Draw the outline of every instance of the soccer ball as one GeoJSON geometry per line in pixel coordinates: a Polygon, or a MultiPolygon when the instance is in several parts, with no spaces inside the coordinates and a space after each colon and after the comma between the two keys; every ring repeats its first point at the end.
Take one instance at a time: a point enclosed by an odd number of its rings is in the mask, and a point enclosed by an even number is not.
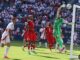
{"type": "Polygon", "coordinates": [[[67,4],[67,9],[71,9],[72,7],[72,5],[71,4],[67,4]]]}
{"type": "Polygon", "coordinates": [[[63,27],[66,27],[67,25],[68,24],[63,24],[63,27]]]}

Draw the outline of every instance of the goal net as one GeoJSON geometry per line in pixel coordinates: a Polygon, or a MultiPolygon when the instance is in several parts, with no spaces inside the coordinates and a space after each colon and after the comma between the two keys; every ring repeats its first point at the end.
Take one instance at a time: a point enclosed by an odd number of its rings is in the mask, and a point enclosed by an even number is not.
{"type": "MultiPolygon", "coordinates": [[[[80,6],[79,5],[73,5],[73,13],[72,13],[72,28],[71,28],[70,59],[73,59],[73,58],[78,58],[78,56],[74,53],[74,48],[76,48],[74,47],[74,35],[75,35],[75,31],[77,31],[78,34],[78,31],[80,32],[79,30],[80,30],[79,24],[80,24],[80,21],[77,21],[76,17],[78,16],[78,17],[80,17],[80,13],[79,13],[80,12],[80,6]],[[78,13],[78,14],[77,14],[78,13]],[[74,47],[74,48],[73,47],[74,47]]],[[[80,18],[78,20],[79,20],[80,18]]],[[[80,34],[80,33],[79,34],[80,34]]]]}

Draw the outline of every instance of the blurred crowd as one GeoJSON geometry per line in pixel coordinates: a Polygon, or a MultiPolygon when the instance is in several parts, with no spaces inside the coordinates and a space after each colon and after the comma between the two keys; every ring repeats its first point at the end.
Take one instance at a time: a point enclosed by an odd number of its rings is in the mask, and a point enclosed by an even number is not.
{"type": "MultiPolygon", "coordinates": [[[[5,28],[7,24],[11,21],[11,15],[15,13],[16,13],[17,17],[17,23],[15,27],[16,27],[14,33],[13,31],[15,39],[22,39],[21,35],[22,33],[22,29],[24,25],[24,24],[27,20],[27,16],[29,15],[33,15],[34,16],[34,20],[36,24],[36,30],[38,33],[39,35],[39,28],[40,30],[41,26],[47,24],[45,23],[49,21],[53,24],[54,21],[56,17],[56,13],[59,6],[64,3],[65,4],[71,3],[74,4],[80,4],[80,0],[75,0],[77,1],[73,0],[75,1],[71,0],[73,1],[65,0],[0,0],[0,29],[1,31],[5,30],[1,28],[5,28]]],[[[66,21],[70,22],[72,21],[72,9],[68,10],[70,9],[65,8],[63,10],[62,8],[61,14],[64,20],[68,20],[66,21]]],[[[64,32],[63,33],[65,37],[64,39],[67,41],[70,39],[71,27],[70,25],[66,25],[64,24],[62,28],[64,32]],[[67,36],[65,35],[68,34],[67,36]]],[[[80,9],[77,9],[76,18],[76,25],[77,35],[80,36],[80,30],[79,32],[80,26],[80,9]]],[[[80,39],[78,36],[78,40],[80,39]]]]}

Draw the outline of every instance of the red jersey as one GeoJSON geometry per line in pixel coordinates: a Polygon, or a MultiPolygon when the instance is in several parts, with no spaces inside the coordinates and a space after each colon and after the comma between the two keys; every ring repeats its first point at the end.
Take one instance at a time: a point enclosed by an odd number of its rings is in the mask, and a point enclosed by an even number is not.
{"type": "Polygon", "coordinates": [[[46,34],[48,35],[52,35],[53,34],[53,30],[51,26],[47,27],[46,28],[46,34]]]}
{"type": "Polygon", "coordinates": [[[28,24],[29,30],[34,30],[34,23],[31,19],[31,21],[28,21],[28,24]]]}
{"type": "Polygon", "coordinates": [[[49,27],[46,27],[46,38],[49,44],[53,44],[55,41],[55,39],[53,35],[53,28],[51,26],[47,26],[49,27]]]}
{"type": "Polygon", "coordinates": [[[34,21],[30,20],[32,21],[28,21],[28,28],[27,35],[28,33],[27,38],[29,41],[36,41],[37,37],[37,35],[35,31],[35,26],[34,21]]]}

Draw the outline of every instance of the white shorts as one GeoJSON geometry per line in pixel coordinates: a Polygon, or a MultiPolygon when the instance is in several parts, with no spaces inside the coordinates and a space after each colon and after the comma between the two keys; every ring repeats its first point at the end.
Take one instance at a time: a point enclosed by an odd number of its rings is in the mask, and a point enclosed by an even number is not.
{"type": "Polygon", "coordinates": [[[4,31],[1,38],[1,43],[6,44],[6,43],[10,43],[10,37],[8,32],[6,31],[4,31]]]}

